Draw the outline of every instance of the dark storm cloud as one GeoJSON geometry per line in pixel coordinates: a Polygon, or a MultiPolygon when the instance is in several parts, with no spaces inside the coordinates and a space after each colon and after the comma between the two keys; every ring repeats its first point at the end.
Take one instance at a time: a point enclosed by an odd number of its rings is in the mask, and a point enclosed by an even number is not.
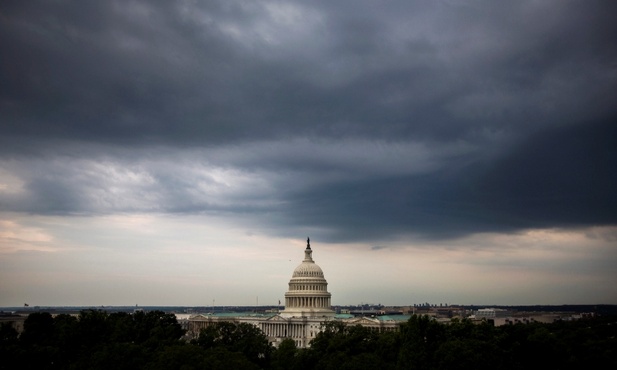
{"type": "Polygon", "coordinates": [[[614,81],[606,81],[607,73],[614,73],[615,41],[610,36],[616,31],[608,3],[555,3],[552,10],[527,4],[505,7],[474,2],[465,5],[392,3],[392,9],[382,10],[369,5],[344,8],[333,4],[298,8],[297,12],[315,13],[313,22],[302,13],[285,22],[278,19],[293,11],[285,3],[147,2],[58,2],[19,2],[6,4],[2,25],[2,108],[5,116],[2,135],[55,137],[142,144],[154,141],[181,145],[187,142],[208,143],[278,135],[377,135],[382,137],[423,136],[455,138],[482,128],[553,124],[574,112],[566,105],[584,99],[576,114],[606,114],[608,102],[601,97],[615,92],[614,81]],[[587,90],[583,96],[572,96],[582,88],[587,90]]]}
{"type": "Polygon", "coordinates": [[[478,195],[482,202],[497,210],[504,209],[525,223],[550,227],[556,225],[591,225],[604,222],[617,223],[617,196],[614,191],[617,187],[617,174],[614,170],[617,165],[617,126],[613,120],[603,122],[588,122],[584,125],[569,127],[543,132],[529,138],[506,157],[496,160],[478,180],[478,195]]]}
{"type": "Polygon", "coordinates": [[[535,227],[546,228],[582,227],[617,223],[617,172],[617,125],[611,121],[547,130],[531,136],[496,158],[485,159],[469,164],[449,163],[439,170],[425,174],[402,176],[340,183],[335,186],[315,187],[290,199],[287,220],[298,226],[324,227],[324,237],[336,240],[383,240],[407,234],[428,238],[450,238],[478,232],[508,232],[535,227]]]}
{"type": "Polygon", "coordinates": [[[1,204],[13,210],[50,213],[134,211],[196,212],[223,209],[227,212],[266,212],[265,224],[330,228],[334,239],[381,238],[409,233],[441,237],[481,231],[516,230],[521,228],[615,223],[615,218],[614,167],[617,79],[617,8],[612,1],[563,1],[496,3],[489,1],[388,2],[387,6],[358,2],[132,1],[128,2],[10,1],[0,7],[0,155],[6,171],[23,182],[23,197],[0,194],[1,204]],[[191,171],[191,165],[152,164],[149,160],[163,149],[170,151],[196,150],[180,157],[197,162],[198,171],[227,168],[268,183],[257,196],[243,186],[221,199],[209,184],[223,190],[225,182],[191,171]],[[38,173],[22,168],[27,154],[75,163],[75,158],[86,158],[74,167],[49,162],[53,175],[45,174],[45,164],[37,159],[38,173]],[[87,167],[105,157],[109,170],[124,166],[136,182],[89,172],[87,167]],[[427,147],[417,159],[414,150],[382,153],[380,146],[405,147],[427,147]],[[296,140],[316,143],[299,149],[289,145],[296,140]],[[468,148],[443,155],[439,152],[455,147],[468,148]],[[292,182],[313,179],[299,188],[292,182]]]}

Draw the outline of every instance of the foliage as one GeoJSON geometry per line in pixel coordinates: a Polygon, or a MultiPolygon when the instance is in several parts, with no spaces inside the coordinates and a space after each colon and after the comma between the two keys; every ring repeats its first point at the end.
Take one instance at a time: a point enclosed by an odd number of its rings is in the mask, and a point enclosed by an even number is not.
{"type": "Polygon", "coordinates": [[[266,336],[260,329],[253,325],[245,323],[220,322],[210,326],[202,330],[195,343],[205,349],[218,348],[224,348],[230,352],[241,353],[250,361],[257,365],[262,366],[269,364],[272,351],[272,348],[266,336]]]}
{"type": "Polygon", "coordinates": [[[346,327],[340,323],[332,322],[325,325],[322,332],[312,341],[309,349],[296,350],[295,358],[303,361],[287,362],[292,365],[285,369],[362,369],[366,368],[397,369],[524,369],[540,366],[553,369],[574,369],[590,365],[606,368],[617,368],[617,317],[611,316],[568,322],[520,324],[496,327],[489,323],[455,319],[447,324],[442,324],[427,316],[413,316],[395,332],[378,333],[362,327],[346,327]]]}
{"type": "Polygon", "coordinates": [[[476,323],[466,320],[454,320],[448,324],[442,324],[426,316],[413,316],[396,332],[379,332],[360,326],[346,326],[337,321],[327,322],[308,348],[299,350],[292,339],[283,340],[276,349],[271,346],[263,333],[256,327],[249,324],[221,323],[205,328],[196,340],[189,343],[181,339],[183,332],[173,315],[160,312],[113,313],[91,310],[81,312],[79,316],[61,315],[54,317],[44,312],[31,314],[24,323],[24,331],[19,335],[8,323],[0,326],[0,369],[142,369],[147,370],[190,369],[337,369],[496,369],[517,370],[542,366],[553,369],[577,369],[582,367],[617,368],[617,318],[613,316],[600,316],[569,322],[518,324],[495,327],[486,322],[476,323]]]}
{"type": "Polygon", "coordinates": [[[272,368],[276,370],[294,369],[299,367],[298,361],[299,363],[298,350],[295,341],[289,338],[287,338],[280,342],[277,349],[273,354],[272,363],[272,368]]]}
{"type": "Polygon", "coordinates": [[[0,350],[3,355],[2,368],[39,369],[110,369],[131,369],[142,368],[159,347],[180,343],[183,332],[174,315],[158,311],[129,313],[109,313],[98,310],[81,311],[78,317],[62,314],[55,317],[46,312],[38,312],[30,314],[24,323],[24,330],[9,348],[5,342],[0,350]],[[3,361],[11,357],[11,362],[3,361]]]}

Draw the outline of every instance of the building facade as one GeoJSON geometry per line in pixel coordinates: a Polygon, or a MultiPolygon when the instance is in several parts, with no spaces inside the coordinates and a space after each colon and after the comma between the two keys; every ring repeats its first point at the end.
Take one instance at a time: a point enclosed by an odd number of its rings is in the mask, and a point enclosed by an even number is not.
{"type": "Polygon", "coordinates": [[[248,323],[260,328],[274,346],[278,346],[281,341],[287,338],[294,340],[298,348],[306,348],[321,330],[326,322],[334,320],[340,321],[348,325],[361,325],[379,331],[391,331],[398,330],[400,321],[364,317],[358,318],[352,317],[338,318],[331,306],[331,295],[328,291],[328,283],[321,268],[313,261],[310,239],[308,239],[302,263],[296,267],[288,284],[288,290],[285,294],[285,309],[278,314],[264,315],[257,314],[230,316],[205,315],[201,314],[190,317],[188,326],[189,334],[196,337],[200,330],[218,322],[248,323]]]}
{"type": "Polygon", "coordinates": [[[287,318],[294,317],[334,317],[334,312],[331,308],[331,294],[327,290],[328,284],[324,276],[322,269],[316,264],[312,258],[312,250],[310,246],[310,239],[307,239],[307,246],[304,252],[305,256],[301,264],[295,268],[291,279],[288,284],[289,288],[285,295],[285,308],[280,315],[287,318]]]}

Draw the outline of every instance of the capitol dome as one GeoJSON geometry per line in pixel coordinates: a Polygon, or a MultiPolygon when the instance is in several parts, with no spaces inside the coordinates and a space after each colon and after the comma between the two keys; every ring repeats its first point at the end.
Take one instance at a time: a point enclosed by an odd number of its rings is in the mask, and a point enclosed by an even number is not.
{"type": "Polygon", "coordinates": [[[305,258],[303,262],[294,270],[292,278],[310,277],[314,277],[325,278],[322,269],[312,260],[310,247],[309,245],[305,251],[305,258]]]}
{"type": "Polygon", "coordinates": [[[294,316],[300,317],[333,316],[335,312],[331,310],[331,295],[327,290],[327,283],[322,270],[312,259],[312,250],[310,246],[310,239],[307,239],[307,246],[305,250],[305,257],[301,264],[296,267],[289,283],[289,289],[285,295],[285,309],[281,312],[281,316],[293,317],[294,316]]]}

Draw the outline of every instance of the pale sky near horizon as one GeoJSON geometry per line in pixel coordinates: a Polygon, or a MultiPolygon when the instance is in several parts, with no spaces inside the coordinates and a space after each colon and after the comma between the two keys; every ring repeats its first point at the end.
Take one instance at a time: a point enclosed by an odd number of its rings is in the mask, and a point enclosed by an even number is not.
{"type": "Polygon", "coordinates": [[[292,271],[301,261],[308,236],[315,260],[324,270],[334,305],[369,303],[400,305],[430,303],[505,305],[534,304],[617,304],[617,23],[617,5],[611,1],[394,1],[377,4],[369,1],[134,1],[5,1],[0,7],[0,307],[20,306],[179,305],[193,306],[275,304],[283,300],[292,271]]]}

